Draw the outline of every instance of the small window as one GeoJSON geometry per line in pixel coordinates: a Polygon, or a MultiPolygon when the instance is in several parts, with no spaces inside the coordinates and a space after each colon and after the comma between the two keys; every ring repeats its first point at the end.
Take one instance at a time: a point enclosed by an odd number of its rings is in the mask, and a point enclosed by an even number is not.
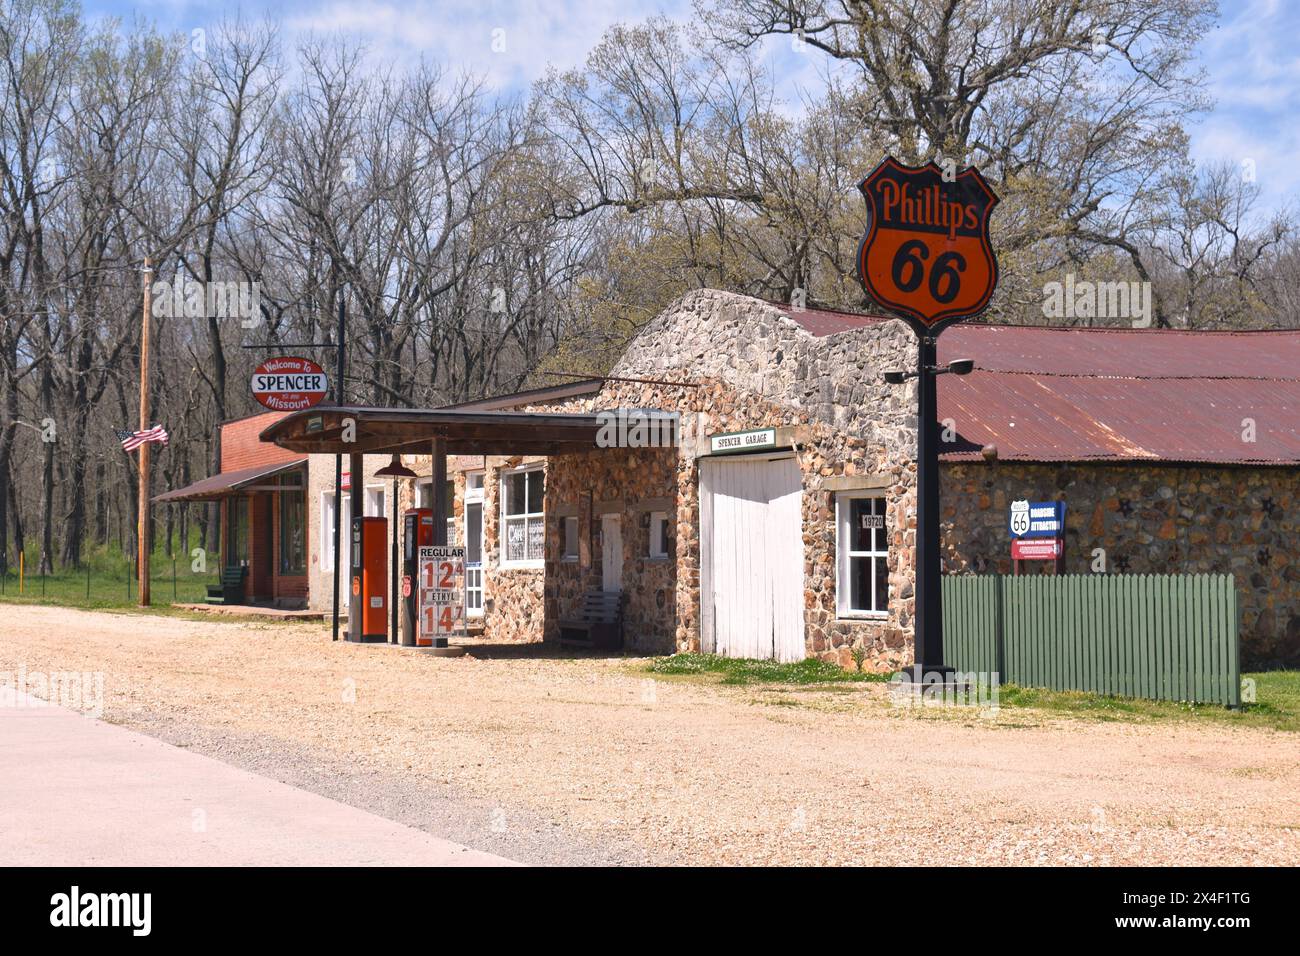
{"type": "Polygon", "coordinates": [[[845,493],[837,496],[836,505],[838,529],[837,540],[837,610],[839,618],[884,617],[888,610],[889,540],[885,498],[862,493],[845,493]]]}
{"type": "Polygon", "coordinates": [[[380,517],[385,517],[385,488],[381,486],[372,486],[365,489],[364,509],[363,516],[380,517]]]}
{"type": "Polygon", "coordinates": [[[466,485],[467,491],[482,491],[484,487],[484,473],[480,471],[476,472],[466,472],[466,485]]]}
{"type": "Polygon", "coordinates": [[[578,519],[575,515],[560,519],[560,552],[562,561],[578,561],[578,519]]]}
{"type": "Polygon", "coordinates": [[[506,566],[540,566],[544,556],[544,473],[539,467],[528,470],[504,473],[501,478],[502,520],[504,535],[501,563],[506,566]]]}
{"type": "Polygon", "coordinates": [[[663,559],[668,557],[669,533],[668,515],[664,512],[651,512],[650,519],[648,557],[652,559],[663,559]]]}

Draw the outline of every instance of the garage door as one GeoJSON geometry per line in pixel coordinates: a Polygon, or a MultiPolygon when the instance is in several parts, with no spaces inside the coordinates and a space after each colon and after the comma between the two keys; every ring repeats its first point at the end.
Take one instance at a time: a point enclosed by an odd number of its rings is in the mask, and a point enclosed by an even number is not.
{"type": "Polygon", "coordinates": [[[725,656],[796,661],[805,658],[803,615],[803,550],[801,528],[801,476],[797,461],[792,457],[750,456],[701,460],[701,575],[702,649],[725,656]]]}

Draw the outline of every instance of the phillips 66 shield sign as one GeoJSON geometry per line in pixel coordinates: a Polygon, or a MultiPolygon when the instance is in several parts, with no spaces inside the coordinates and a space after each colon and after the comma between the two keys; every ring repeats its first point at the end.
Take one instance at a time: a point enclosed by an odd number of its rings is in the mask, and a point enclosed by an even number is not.
{"type": "Polygon", "coordinates": [[[985,308],[997,284],[998,266],[988,235],[988,216],[999,200],[977,169],[969,166],[946,182],[941,169],[932,162],[920,167],[907,167],[889,156],[859,185],[868,207],[868,227],[858,253],[859,278],[871,297],[909,322],[919,336],[933,335],[946,325],[979,313],[985,308]]]}

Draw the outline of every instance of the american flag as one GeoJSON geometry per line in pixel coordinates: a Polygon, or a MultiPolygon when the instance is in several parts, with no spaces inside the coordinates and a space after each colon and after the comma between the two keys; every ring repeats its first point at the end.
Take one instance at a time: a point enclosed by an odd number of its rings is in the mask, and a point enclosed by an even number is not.
{"type": "Polygon", "coordinates": [[[143,444],[151,442],[156,442],[166,446],[168,442],[168,436],[164,428],[159,424],[149,429],[135,432],[125,429],[115,429],[116,434],[122,444],[124,451],[129,452],[134,451],[143,444]]]}

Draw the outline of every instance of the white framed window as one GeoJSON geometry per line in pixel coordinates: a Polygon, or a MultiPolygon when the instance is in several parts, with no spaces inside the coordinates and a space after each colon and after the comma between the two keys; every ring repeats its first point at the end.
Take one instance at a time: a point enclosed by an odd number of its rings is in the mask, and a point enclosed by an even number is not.
{"type": "MultiPolygon", "coordinates": [[[[336,557],[334,549],[333,526],[336,503],[336,494],[332,491],[322,491],[321,496],[321,536],[321,570],[327,572],[334,569],[336,557]]],[[[342,518],[340,528],[340,541],[345,544],[350,540],[350,521],[351,501],[350,494],[345,490],[342,503],[342,518]]]]}
{"type": "Polygon", "coordinates": [[[385,489],[383,485],[369,486],[365,487],[364,510],[364,516],[381,517],[386,517],[385,510],[385,489]]]}
{"type": "Polygon", "coordinates": [[[483,495],[485,475],[483,471],[465,472],[466,484],[466,498],[469,499],[477,498],[481,499],[483,495]]]}
{"type": "Polygon", "coordinates": [[[669,539],[668,516],[666,512],[651,512],[650,517],[648,548],[648,558],[653,559],[666,559],[668,555],[668,545],[669,539]]]}
{"type": "Polygon", "coordinates": [[[502,543],[501,548],[501,567],[542,567],[544,556],[544,474],[540,465],[501,473],[500,481],[502,543]]]}
{"type": "Polygon", "coordinates": [[[560,518],[560,553],[562,561],[571,562],[576,562],[579,556],[578,545],[578,518],[574,516],[560,518]]]}
{"type": "Polygon", "coordinates": [[[837,616],[841,618],[884,618],[888,612],[889,589],[888,580],[889,530],[886,524],[886,499],[872,492],[844,492],[836,495],[837,535],[837,581],[836,586],[837,616]]]}

